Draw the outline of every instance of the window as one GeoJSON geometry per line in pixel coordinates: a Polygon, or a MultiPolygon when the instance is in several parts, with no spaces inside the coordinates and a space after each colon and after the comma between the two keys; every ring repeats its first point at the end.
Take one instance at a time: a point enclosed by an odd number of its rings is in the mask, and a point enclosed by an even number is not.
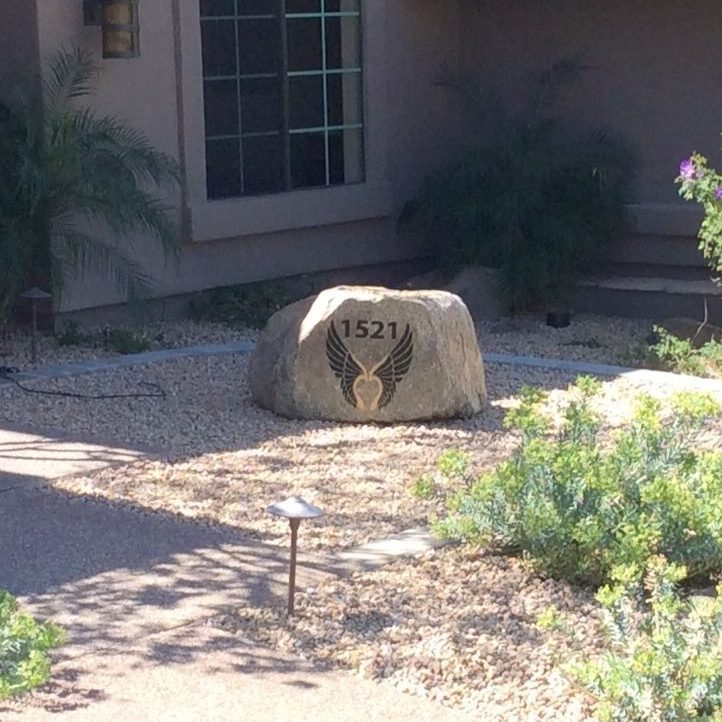
{"type": "Polygon", "coordinates": [[[215,199],[274,193],[295,189],[340,185],[364,181],[364,160],[360,0],[201,0],[201,25],[206,143],[206,174],[208,199],[215,199]]]}

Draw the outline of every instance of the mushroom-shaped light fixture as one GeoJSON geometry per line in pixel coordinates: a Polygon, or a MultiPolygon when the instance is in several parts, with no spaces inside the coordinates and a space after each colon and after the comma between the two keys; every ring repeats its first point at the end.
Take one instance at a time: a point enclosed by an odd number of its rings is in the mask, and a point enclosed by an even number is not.
{"type": "Polygon", "coordinates": [[[294,613],[295,582],[298,529],[302,520],[321,517],[325,513],[320,509],[310,504],[298,496],[292,496],[285,500],[274,504],[268,507],[267,511],[274,516],[288,518],[291,530],[291,549],[287,613],[288,617],[294,613]]]}

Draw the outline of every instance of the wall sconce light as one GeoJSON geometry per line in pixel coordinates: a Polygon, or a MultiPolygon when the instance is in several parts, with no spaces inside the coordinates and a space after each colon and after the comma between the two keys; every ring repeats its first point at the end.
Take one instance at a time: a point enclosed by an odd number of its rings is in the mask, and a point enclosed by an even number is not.
{"type": "Polygon", "coordinates": [[[102,5],[102,19],[101,17],[103,58],[134,58],[140,55],[139,37],[138,0],[103,0],[102,5]]]}
{"type": "Polygon", "coordinates": [[[83,0],[83,9],[84,25],[89,26],[100,26],[102,31],[102,56],[107,59],[121,58],[125,59],[138,57],[140,53],[139,34],[138,0],[83,0]]]}

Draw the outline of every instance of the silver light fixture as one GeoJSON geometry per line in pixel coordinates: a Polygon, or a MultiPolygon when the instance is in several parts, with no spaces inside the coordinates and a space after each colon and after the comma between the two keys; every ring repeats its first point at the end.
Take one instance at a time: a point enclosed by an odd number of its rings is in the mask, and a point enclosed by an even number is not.
{"type": "Polygon", "coordinates": [[[321,517],[325,514],[322,510],[308,503],[300,497],[294,496],[270,506],[266,509],[272,515],[289,519],[291,533],[291,543],[287,616],[293,615],[294,610],[296,564],[298,531],[301,520],[321,517]]]}

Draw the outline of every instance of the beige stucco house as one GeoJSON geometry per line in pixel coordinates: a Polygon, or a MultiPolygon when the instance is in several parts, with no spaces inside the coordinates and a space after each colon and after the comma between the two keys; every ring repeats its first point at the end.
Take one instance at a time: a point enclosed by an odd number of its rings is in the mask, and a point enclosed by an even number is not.
{"type": "MultiPolygon", "coordinates": [[[[514,94],[521,77],[559,57],[580,52],[589,69],[563,109],[580,127],[604,125],[626,137],[637,153],[638,173],[631,203],[636,233],[693,237],[698,221],[695,210],[679,202],[673,181],[681,159],[695,149],[716,158],[722,121],[722,66],[717,60],[722,29],[722,6],[713,0],[692,3],[661,0],[286,0],[270,0],[139,0],[140,54],[135,58],[99,60],[97,108],[122,117],[182,163],[184,184],[172,202],[182,223],[184,247],[179,270],[166,268],[150,249],[142,261],[156,280],[157,296],[173,296],[224,285],[409,259],[423,252],[421,245],[397,229],[397,215],[427,172],[453,155],[464,143],[464,119],[449,96],[433,84],[441,65],[469,67],[514,94]]],[[[0,46],[6,69],[35,64],[61,46],[78,45],[101,56],[101,28],[84,24],[84,0],[2,0],[0,7],[0,46]]],[[[88,279],[65,291],[64,311],[112,304],[118,300],[105,281],[88,279]]]]}

